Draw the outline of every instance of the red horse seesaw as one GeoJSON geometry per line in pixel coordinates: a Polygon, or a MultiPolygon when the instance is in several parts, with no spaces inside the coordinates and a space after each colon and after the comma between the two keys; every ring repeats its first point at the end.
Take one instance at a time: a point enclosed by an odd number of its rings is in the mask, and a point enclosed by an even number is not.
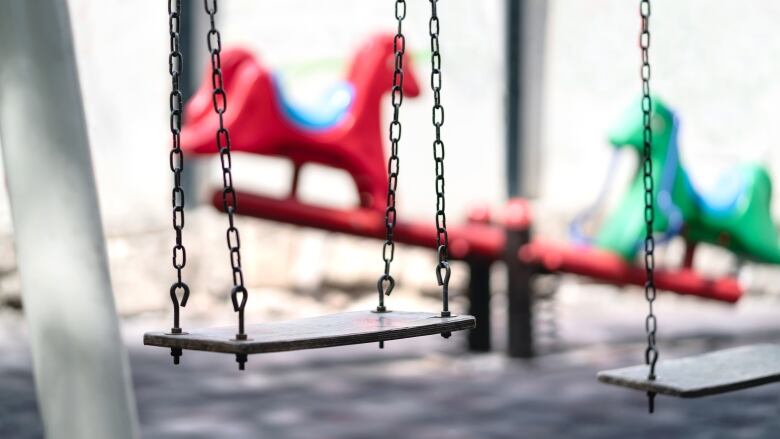
{"type": "MultiPolygon", "coordinates": [[[[229,97],[224,123],[231,133],[232,150],[287,158],[293,163],[294,169],[289,197],[283,199],[238,191],[238,213],[293,224],[370,237],[383,238],[385,232],[384,213],[387,189],[387,163],[384,147],[385,131],[381,117],[382,97],[389,92],[392,84],[394,50],[393,36],[384,34],[370,38],[353,57],[346,80],[331,88],[320,102],[311,106],[301,106],[286,96],[278,77],[249,52],[242,49],[225,50],[222,56],[224,87],[229,97]],[[353,178],[361,204],[352,209],[337,209],[303,203],[296,198],[300,168],[308,162],[345,170],[353,178]]],[[[195,95],[187,104],[181,140],[183,149],[190,154],[216,154],[215,133],[218,122],[212,110],[211,77],[209,73],[195,95]]],[[[452,257],[462,259],[474,254],[495,260],[503,253],[504,236],[502,230],[482,224],[470,224],[450,229],[450,252],[452,257]]],[[[434,248],[436,235],[433,220],[422,225],[399,220],[395,232],[396,241],[434,248]]],[[[412,60],[407,51],[404,60],[404,96],[413,98],[421,93],[412,60]]],[[[221,192],[215,192],[213,204],[222,209],[221,192]]]]}

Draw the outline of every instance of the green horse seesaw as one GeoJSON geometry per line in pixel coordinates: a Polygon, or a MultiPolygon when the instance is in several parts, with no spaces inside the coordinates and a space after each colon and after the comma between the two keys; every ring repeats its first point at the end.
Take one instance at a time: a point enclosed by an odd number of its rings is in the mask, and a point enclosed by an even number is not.
{"type": "MultiPolygon", "coordinates": [[[[653,135],[652,144],[653,161],[656,165],[652,171],[655,183],[655,230],[662,242],[681,235],[687,243],[686,264],[689,268],[696,243],[705,242],[726,248],[741,258],[761,263],[780,264],[780,248],[777,231],[771,216],[772,182],[766,168],[759,164],[740,164],[722,174],[716,185],[711,190],[702,191],[693,184],[680,159],[678,142],[679,118],[660,98],[653,97],[652,116],[653,135]]],[[[593,206],[576,218],[571,227],[572,237],[581,244],[585,242],[618,255],[627,261],[633,261],[643,244],[645,233],[642,161],[628,189],[615,209],[610,213],[593,238],[586,237],[581,226],[597,211],[604,200],[606,191],[611,188],[613,171],[608,172],[602,192],[593,206]]],[[[643,153],[643,125],[641,107],[635,103],[624,115],[609,135],[609,141],[616,149],[631,148],[641,157],[643,153]]],[[[617,159],[613,158],[612,170],[617,159]]]]}
{"type": "MultiPolygon", "coordinates": [[[[772,183],[766,168],[758,164],[741,164],[725,172],[712,190],[702,191],[693,184],[680,159],[678,141],[679,119],[659,98],[653,98],[652,115],[653,137],[652,141],[654,196],[654,233],[657,243],[663,243],[679,236],[685,243],[685,255],[681,268],[665,267],[656,270],[655,281],[659,290],[732,303],[742,298],[744,288],[732,274],[716,276],[703,275],[693,267],[694,253],[698,243],[707,243],[726,248],[742,260],[771,264],[780,264],[780,248],[777,231],[770,215],[772,183]]],[[[634,103],[610,132],[609,140],[616,150],[601,191],[595,202],[572,221],[570,229],[571,243],[561,243],[535,237],[517,251],[520,261],[541,272],[577,274],[617,285],[645,285],[645,269],[634,263],[644,244],[645,233],[643,168],[641,160],[629,186],[616,206],[606,216],[591,237],[583,232],[584,224],[601,211],[608,192],[614,189],[614,171],[621,151],[630,148],[641,157],[643,153],[643,124],[641,106],[634,103]]]]}

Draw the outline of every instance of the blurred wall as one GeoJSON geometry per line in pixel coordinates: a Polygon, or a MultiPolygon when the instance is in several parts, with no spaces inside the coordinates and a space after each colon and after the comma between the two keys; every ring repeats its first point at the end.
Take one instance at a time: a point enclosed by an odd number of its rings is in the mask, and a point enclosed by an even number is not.
{"type": "MultiPolygon", "coordinates": [[[[780,58],[774,55],[780,50],[780,39],[776,32],[776,17],[780,16],[780,3],[769,0],[746,2],[691,0],[686,1],[656,0],[653,4],[651,27],[652,88],[681,115],[680,142],[682,158],[697,185],[713,185],[719,173],[740,161],[760,161],[768,165],[776,183],[780,185],[780,141],[773,137],[780,115],[776,102],[780,96],[780,58]]],[[[551,2],[546,91],[545,146],[542,154],[544,199],[559,209],[566,211],[593,199],[610,154],[605,138],[608,129],[625,107],[638,98],[641,91],[639,76],[640,56],[637,43],[638,1],[598,0],[584,2],[563,0],[551,2]]],[[[775,214],[780,214],[780,202],[774,202],[775,214]]]]}
{"type": "MultiPolygon", "coordinates": [[[[779,116],[775,103],[780,97],[780,58],[773,56],[780,48],[774,18],[780,16],[780,3],[774,1],[730,2],[658,0],[654,3],[652,25],[653,88],[682,114],[682,156],[697,182],[712,184],[718,173],[739,160],[762,160],[769,164],[775,177],[780,177],[780,158],[773,134],[779,116]]],[[[109,233],[128,232],[168,227],[170,171],[167,166],[168,135],[167,130],[167,17],[164,1],[70,0],[85,104],[104,217],[109,233]]],[[[588,203],[595,195],[610,153],[604,135],[621,110],[639,94],[636,1],[620,0],[550,0],[541,152],[540,193],[543,204],[564,218],[588,203]]],[[[453,219],[461,216],[469,205],[481,200],[496,205],[504,200],[503,133],[503,0],[449,0],[441,5],[444,81],[443,102],[446,112],[444,139],[447,146],[448,208],[453,219]]],[[[261,53],[264,61],[285,71],[297,97],[321,90],[323,81],[336,79],[344,67],[337,60],[346,58],[364,37],[375,31],[394,29],[392,1],[341,0],[330,2],[307,0],[265,1],[231,0],[221,2],[220,17],[224,45],[244,44],[261,53]]],[[[434,203],[431,149],[430,93],[411,101],[403,109],[404,135],[399,203],[402,214],[419,217],[432,216],[434,203]]],[[[350,199],[348,180],[341,175],[316,169],[306,176],[304,191],[313,198],[324,194],[339,203],[350,199]]],[[[286,171],[274,161],[238,160],[236,183],[275,186],[286,171]]],[[[410,1],[407,24],[409,48],[426,52],[428,1],[410,1]]],[[[6,204],[0,203],[0,230],[11,230],[6,204]]],[[[429,71],[425,62],[416,63],[424,85],[429,71]]],[[[201,8],[201,2],[185,0],[185,5],[201,8]]]]}

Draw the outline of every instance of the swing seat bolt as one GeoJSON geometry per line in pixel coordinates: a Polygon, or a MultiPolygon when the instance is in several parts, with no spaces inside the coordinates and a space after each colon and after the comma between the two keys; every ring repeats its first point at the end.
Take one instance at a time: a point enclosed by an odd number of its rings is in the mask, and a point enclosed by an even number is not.
{"type": "Polygon", "coordinates": [[[248,358],[247,354],[236,354],[236,360],[239,366],[239,370],[243,371],[244,369],[245,371],[245,365],[248,360],[248,358]]]}
{"type": "Polygon", "coordinates": [[[441,335],[443,338],[447,339],[451,337],[452,333],[448,331],[446,332],[442,332],[441,335]]]}
{"type": "Polygon", "coordinates": [[[179,365],[180,363],[180,358],[182,355],[182,349],[180,348],[171,348],[171,355],[173,358],[174,365],[179,365]]]}
{"type": "Polygon", "coordinates": [[[451,317],[452,315],[450,311],[442,311],[441,313],[441,317],[451,317]]]}

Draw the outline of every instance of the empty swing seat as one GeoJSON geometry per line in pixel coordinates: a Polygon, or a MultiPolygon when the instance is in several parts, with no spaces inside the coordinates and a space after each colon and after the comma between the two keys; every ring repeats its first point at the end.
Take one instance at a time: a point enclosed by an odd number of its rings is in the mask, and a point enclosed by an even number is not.
{"type": "Polygon", "coordinates": [[[656,380],[648,380],[648,365],[643,365],[598,372],[599,381],[609,384],[676,397],[693,398],[713,395],[740,390],[780,381],[780,345],[768,344],[758,344],[717,351],[690,357],[660,361],[656,364],[656,380]]]}
{"type": "Polygon", "coordinates": [[[185,334],[177,335],[161,332],[153,332],[144,334],[144,344],[152,346],[237,354],[256,354],[331,347],[378,342],[446,333],[476,328],[475,318],[467,315],[454,315],[450,317],[441,317],[438,313],[391,311],[383,313],[368,311],[356,311],[286,321],[247,325],[246,330],[249,340],[241,341],[235,340],[236,327],[223,327],[191,330],[184,328],[185,334]]]}

